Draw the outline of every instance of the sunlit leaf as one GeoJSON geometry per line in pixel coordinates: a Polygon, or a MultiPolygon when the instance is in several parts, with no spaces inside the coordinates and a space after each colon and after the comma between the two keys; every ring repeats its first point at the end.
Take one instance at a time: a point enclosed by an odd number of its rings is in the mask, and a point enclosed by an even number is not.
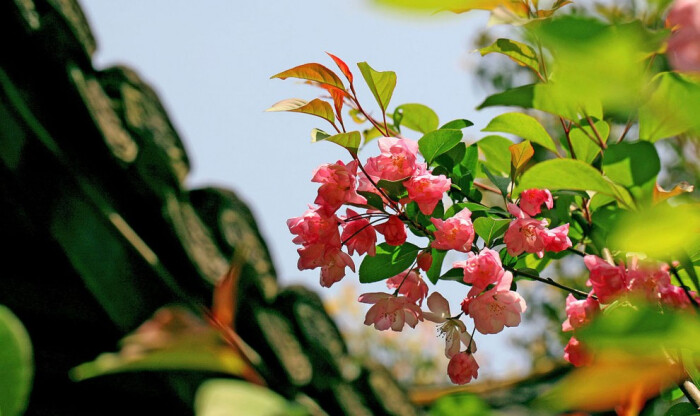
{"type": "Polygon", "coordinates": [[[402,115],[400,124],[406,127],[424,134],[437,129],[439,122],[437,114],[431,109],[425,105],[414,103],[399,105],[394,111],[395,117],[397,112],[402,115]]]}
{"type": "Polygon", "coordinates": [[[359,131],[353,131],[334,135],[330,135],[318,129],[313,129],[311,134],[312,142],[325,141],[329,141],[337,144],[347,149],[353,154],[357,154],[362,139],[359,131]]]}
{"type": "Polygon", "coordinates": [[[514,112],[500,115],[491,120],[487,126],[481,131],[494,132],[501,132],[513,134],[540,145],[550,150],[555,153],[557,153],[556,147],[551,137],[540,123],[534,117],[521,113],[514,112]]]}
{"type": "Polygon", "coordinates": [[[700,84],[677,73],[661,73],[655,77],[656,87],[649,101],[639,110],[639,135],[641,139],[653,142],[665,138],[672,137],[690,130],[700,132],[700,119],[697,115],[697,110],[700,106],[700,84]]]}
{"type": "Polygon", "coordinates": [[[468,127],[473,126],[473,122],[470,121],[465,119],[457,119],[446,123],[442,126],[441,125],[440,129],[453,129],[460,130],[468,127]]]}
{"type": "Polygon", "coordinates": [[[353,76],[347,64],[342,60],[336,56],[328,52],[326,52],[333,60],[352,85],[353,80],[353,76]]]}
{"type": "Polygon", "coordinates": [[[424,135],[418,142],[420,152],[423,156],[428,164],[432,163],[436,157],[450,150],[460,142],[463,136],[461,130],[454,130],[442,129],[432,131],[424,135]]]}
{"type": "Polygon", "coordinates": [[[224,379],[212,379],[204,382],[196,391],[194,406],[196,416],[215,416],[228,415],[249,416],[279,416],[283,415],[298,416],[308,414],[297,405],[291,403],[269,389],[240,380],[224,379]]]}
{"type": "Polygon", "coordinates": [[[451,11],[457,13],[467,12],[473,10],[492,10],[502,8],[509,10],[519,16],[527,16],[527,10],[521,1],[513,0],[436,0],[432,1],[418,0],[375,0],[378,4],[402,9],[411,11],[422,12],[451,11]]]}
{"type": "Polygon", "coordinates": [[[359,279],[361,283],[370,283],[383,280],[396,275],[408,269],[414,262],[420,249],[416,246],[410,243],[405,243],[400,246],[391,246],[386,243],[382,243],[377,246],[375,256],[366,256],[361,263],[359,270],[359,279]]]}
{"type": "Polygon", "coordinates": [[[310,102],[300,99],[286,99],[275,104],[266,110],[264,111],[272,112],[276,112],[280,111],[306,113],[320,117],[332,123],[335,122],[335,117],[333,111],[333,109],[329,103],[320,99],[314,99],[310,102]]]}
{"type": "Polygon", "coordinates": [[[430,269],[426,273],[426,275],[433,284],[436,284],[440,277],[442,268],[443,262],[448,251],[435,249],[433,248],[431,251],[432,263],[430,269]]]}
{"type": "Polygon", "coordinates": [[[510,145],[508,148],[511,156],[511,164],[517,173],[521,171],[524,167],[534,155],[534,150],[529,141],[526,140],[520,143],[510,145]]]}
{"type": "Polygon", "coordinates": [[[638,202],[651,202],[656,181],[656,177],[661,167],[659,157],[654,146],[648,142],[637,142],[633,143],[620,143],[609,146],[603,154],[602,169],[604,174],[615,182],[629,189],[638,202]]]}
{"type": "Polygon", "coordinates": [[[332,71],[323,65],[316,63],[307,63],[282,72],[271,77],[271,79],[276,78],[284,79],[293,78],[303,79],[333,86],[345,91],[345,87],[339,77],[332,71]]]}
{"type": "Polygon", "coordinates": [[[700,206],[693,204],[671,206],[667,204],[659,204],[652,207],[635,212],[630,212],[622,216],[612,231],[608,241],[612,248],[621,250],[625,252],[639,252],[644,253],[653,258],[661,259],[677,254],[687,246],[697,243],[700,238],[700,206]]]}
{"type": "Polygon", "coordinates": [[[492,173],[508,175],[510,171],[510,162],[511,164],[509,147],[513,144],[513,142],[501,136],[495,135],[490,135],[480,139],[476,144],[484,156],[485,160],[484,163],[492,173]]]}
{"type": "Polygon", "coordinates": [[[494,239],[502,235],[508,227],[510,220],[506,219],[494,219],[487,217],[479,217],[473,221],[474,230],[485,242],[486,246],[490,246],[494,239]]]}
{"type": "Polygon", "coordinates": [[[395,72],[391,71],[378,72],[373,69],[365,62],[361,62],[357,64],[369,88],[383,112],[385,112],[392,96],[396,83],[397,78],[395,72]]]}
{"type": "MultiPolygon", "coordinates": [[[[586,123],[582,123],[580,128],[574,126],[571,129],[569,135],[577,159],[587,163],[591,163],[601,151],[600,145],[597,143],[595,133],[590,125],[586,123]]],[[[609,124],[601,120],[593,123],[597,131],[604,143],[607,141],[610,130],[609,124]]]]}
{"type": "Polygon", "coordinates": [[[539,73],[539,63],[536,52],[528,45],[510,39],[500,38],[487,47],[478,49],[482,56],[491,53],[499,53],[507,56],[521,66],[526,66],[532,69],[535,73],[539,73]]]}
{"type": "Polygon", "coordinates": [[[7,308],[0,305],[0,411],[3,416],[18,416],[23,414],[29,398],[34,370],[32,346],[28,333],[19,319],[7,308]]]}

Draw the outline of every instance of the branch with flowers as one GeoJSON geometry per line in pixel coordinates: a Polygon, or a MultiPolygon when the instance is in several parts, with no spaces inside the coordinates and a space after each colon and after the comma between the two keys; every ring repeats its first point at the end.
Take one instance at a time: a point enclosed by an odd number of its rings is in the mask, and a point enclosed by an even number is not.
{"type": "MultiPolygon", "coordinates": [[[[517,143],[495,134],[470,144],[463,140],[463,131],[474,126],[468,119],[453,120],[440,126],[437,114],[425,105],[410,103],[388,108],[398,79],[393,71],[377,71],[363,61],[357,66],[378,107],[378,116],[368,112],[356,93],[355,75],[341,58],[329,54],[347,82],[321,63],[304,64],[277,74],[272,78],[296,78],[323,89],[331,101],[290,99],[274,104],[268,111],[290,111],[314,115],[330,123],[335,135],[314,128],[311,140],[332,142],[348,150],[348,160],[319,165],[310,180],[320,184],[314,206],[286,223],[299,247],[299,270],[320,268],[320,284],[327,288],[344,278],[348,268],[359,275],[360,283],[386,281],[388,292],[364,293],[358,300],[371,305],[363,322],[380,330],[400,331],[428,320],[438,324],[445,341],[445,354],[450,360],[446,371],[453,382],[461,385],[478,377],[475,334],[494,334],[519,325],[527,306],[516,285],[523,278],[567,291],[563,332],[573,332],[563,357],[577,367],[594,367],[608,359],[608,350],[599,346],[604,326],[621,319],[618,311],[652,311],[653,319],[677,319],[687,325],[687,334],[672,342],[662,340],[665,366],[680,368],[684,378],[697,377],[700,352],[691,335],[700,332],[697,320],[700,260],[700,211],[691,186],[679,184],[667,192],[657,183],[662,168],[655,142],[699,135],[700,80],[700,26],[686,18],[688,12],[700,16],[700,3],[694,0],[677,2],[668,14],[660,5],[650,5],[643,18],[614,21],[572,14],[555,17],[555,11],[571,2],[556,2],[551,10],[539,10],[537,3],[507,1],[488,3],[495,19],[523,27],[523,40],[499,39],[480,53],[504,55],[530,71],[534,82],[489,95],[480,107],[516,106],[527,112],[509,112],[495,117],[481,131],[512,134],[523,139],[517,143]],[[589,273],[588,288],[571,287],[565,282],[541,275],[550,263],[572,255],[581,257],[589,273]],[[466,285],[459,313],[453,315],[444,296],[430,289],[426,281],[455,280],[466,285]],[[343,115],[368,128],[348,131],[343,115]],[[375,140],[379,152],[362,160],[358,153],[372,149],[375,140]],[[448,252],[456,252],[463,260],[443,264],[448,252]],[[554,119],[561,129],[545,128],[547,118],[554,119]],[[351,257],[355,254],[364,256],[358,269],[351,257]],[[421,135],[417,140],[411,139],[408,129],[421,135]]],[[[606,402],[627,410],[640,403],[627,392],[606,402]]],[[[444,2],[445,7],[460,12],[471,10],[470,2],[444,2]]]]}

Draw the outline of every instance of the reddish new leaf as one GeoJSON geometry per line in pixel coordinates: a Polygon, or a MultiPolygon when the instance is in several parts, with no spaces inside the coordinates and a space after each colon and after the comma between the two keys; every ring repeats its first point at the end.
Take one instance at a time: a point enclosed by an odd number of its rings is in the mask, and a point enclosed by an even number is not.
{"type": "Polygon", "coordinates": [[[333,124],[335,120],[333,110],[330,104],[320,99],[314,99],[310,102],[300,99],[286,99],[275,104],[266,110],[265,111],[271,112],[284,111],[304,113],[314,115],[323,118],[333,124]]]}
{"type": "Polygon", "coordinates": [[[523,141],[523,142],[509,146],[509,148],[511,155],[511,163],[516,172],[520,172],[527,162],[531,159],[534,154],[534,150],[532,146],[528,140],[523,141]]]}
{"type": "Polygon", "coordinates": [[[307,63],[282,72],[271,77],[283,79],[290,78],[295,78],[318,82],[319,83],[333,86],[345,91],[345,88],[340,78],[332,71],[323,65],[316,63],[307,63]]]}
{"type": "Polygon", "coordinates": [[[344,61],[332,54],[328,52],[326,52],[334,61],[339,68],[346,77],[351,84],[353,83],[353,76],[347,65],[344,61]]]}

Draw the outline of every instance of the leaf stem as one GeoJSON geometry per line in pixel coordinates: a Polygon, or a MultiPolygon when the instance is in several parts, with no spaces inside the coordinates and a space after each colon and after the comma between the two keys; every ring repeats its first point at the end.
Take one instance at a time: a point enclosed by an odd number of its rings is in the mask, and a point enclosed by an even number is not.
{"type": "MultiPolygon", "coordinates": [[[[351,99],[357,107],[358,111],[360,111],[375,128],[387,137],[390,136],[388,127],[386,125],[386,118],[385,121],[385,131],[382,131],[381,127],[361,106],[358,99],[357,100],[357,95],[355,91],[354,86],[350,85],[352,94],[351,99]]],[[[384,116],[385,118],[385,112],[383,112],[384,116]]]]}
{"type": "Polygon", "coordinates": [[[564,130],[567,142],[572,159],[577,159],[576,156],[574,148],[571,141],[570,134],[571,126],[569,125],[567,126],[565,122],[563,117],[560,116],[559,119],[564,130]]]}

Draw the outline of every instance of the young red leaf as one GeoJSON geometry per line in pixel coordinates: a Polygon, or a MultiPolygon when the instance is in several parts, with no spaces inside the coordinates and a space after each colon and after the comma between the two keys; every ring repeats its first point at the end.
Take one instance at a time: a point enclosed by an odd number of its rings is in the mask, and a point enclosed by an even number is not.
{"type": "Polygon", "coordinates": [[[339,68],[346,77],[351,84],[353,83],[353,76],[348,66],[344,61],[332,54],[328,52],[326,52],[334,61],[339,68]]]}
{"type": "Polygon", "coordinates": [[[346,92],[335,87],[327,85],[322,85],[322,87],[328,91],[333,101],[336,113],[337,118],[342,121],[342,110],[344,103],[344,99],[347,95],[346,92]]]}
{"type": "Polygon", "coordinates": [[[271,78],[281,78],[279,79],[294,78],[303,79],[316,82],[323,84],[330,85],[345,91],[345,87],[339,77],[332,71],[323,65],[316,63],[307,63],[282,72],[271,77],[271,78]]]}
{"type": "Polygon", "coordinates": [[[326,102],[320,99],[314,99],[310,102],[300,99],[286,99],[275,104],[266,110],[265,111],[271,112],[284,111],[304,113],[317,116],[327,120],[331,123],[334,123],[335,119],[332,107],[326,102]]]}
{"type": "Polygon", "coordinates": [[[525,140],[523,142],[509,146],[509,148],[511,155],[511,163],[516,172],[519,172],[532,157],[534,154],[534,150],[532,146],[529,141],[525,140]]]}

